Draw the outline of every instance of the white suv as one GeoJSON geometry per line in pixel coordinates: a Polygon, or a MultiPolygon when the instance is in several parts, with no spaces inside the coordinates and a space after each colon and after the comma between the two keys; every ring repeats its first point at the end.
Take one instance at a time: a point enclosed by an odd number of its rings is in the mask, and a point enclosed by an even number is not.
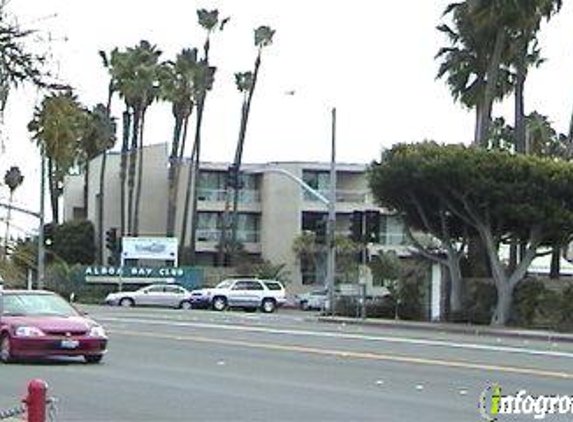
{"type": "Polygon", "coordinates": [[[286,302],[286,296],[284,287],[279,281],[271,280],[243,279],[235,279],[221,281],[216,287],[197,290],[192,291],[191,296],[192,305],[207,305],[220,312],[228,307],[248,309],[260,309],[266,313],[271,313],[286,302]]]}

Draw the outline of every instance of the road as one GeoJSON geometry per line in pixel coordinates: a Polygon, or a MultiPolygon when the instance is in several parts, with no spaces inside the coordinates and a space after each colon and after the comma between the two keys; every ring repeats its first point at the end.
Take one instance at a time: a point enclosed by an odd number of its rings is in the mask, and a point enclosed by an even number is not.
{"type": "Polygon", "coordinates": [[[58,421],[175,421],[179,420],[224,421],[403,421],[454,422],[478,420],[478,396],[490,383],[499,383],[507,393],[525,389],[533,394],[573,394],[573,345],[508,339],[327,324],[312,321],[312,314],[285,310],[271,315],[255,313],[85,307],[90,315],[106,326],[110,337],[110,351],[101,365],[88,365],[73,359],[5,365],[0,367],[0,410],[15,405],[29,379],[38,377],[48,381],[51,394],[58,398],[58,421]]]}

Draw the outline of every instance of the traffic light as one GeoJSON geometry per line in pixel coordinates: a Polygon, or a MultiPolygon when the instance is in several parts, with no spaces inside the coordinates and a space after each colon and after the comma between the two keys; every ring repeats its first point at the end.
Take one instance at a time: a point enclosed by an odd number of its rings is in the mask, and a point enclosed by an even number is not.
{"type": "Polygon", "coordinates": [[[49,224],[44,224],[43,229],[43,231],[44,245],[49,246],[53,245],[54,237],[54,227],[55,227],[53,223],[47,223],[49,224]]]}
{"type": "Polygon", "coordinates": [[[353,211],[350,222],[350,239],[356,242],[361,242],[363,239],[363,211],[353,211]]]}
{"type": "Polygon", "coordinates": [[[365,212],[365,238],[364,240],[368,243],[379,243],[380,237],[380,220],[381,222],[380,212],[377,210],[369,210],[365,212]]]}
{"type": "Polygon", "coordinates": [[[106,248],[112,252],[114,254],[117,250],[118,243],[117,234],[117,228],[111,228],[106,231],[106,248]]]}

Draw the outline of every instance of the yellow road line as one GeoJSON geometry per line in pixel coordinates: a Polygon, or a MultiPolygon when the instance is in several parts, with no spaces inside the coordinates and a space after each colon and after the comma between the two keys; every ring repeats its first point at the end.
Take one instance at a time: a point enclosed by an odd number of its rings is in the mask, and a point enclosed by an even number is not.
{"type": "Polygon", "coordinates": [[[445,360],[423,358],[399,355],[391,355],[378,353],[325,349],[293,345],[286,345],[226,339],[204,337],[200,336],[188,336],[169,334],[162,334],[120,330],[111,330],[110,333],[139,337],[147,337],[163,339],[244,347],[256,349],[290,352],[348,358],[382,361],[452,368],[516,374],[569,380],[573,378],[573,373],[562,372],[531,368],[494,365],[468,362],[445,360]]]}

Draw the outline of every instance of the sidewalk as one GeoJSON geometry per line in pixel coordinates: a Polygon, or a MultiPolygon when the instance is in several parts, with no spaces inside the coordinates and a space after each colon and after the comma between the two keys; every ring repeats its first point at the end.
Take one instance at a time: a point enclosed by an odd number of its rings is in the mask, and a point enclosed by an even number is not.
{"type": "Polygon", "coordinates": [[[531,340],[539,340],[553,342],[568,342],[573,343],[573,334],[555,332],[551,331],[537,330],[531,330],[515,328],[497,328],[488,326],[484,326],[464,324],[442,323],[420,322],[407,321],[383,319],[365,319],[342,317],[318,316],[316,319],[321,322],[328,323],[369,326],[374,327],[393,329],[415,330],[472,335],[477,335],[524,339],[531,340]]]}

